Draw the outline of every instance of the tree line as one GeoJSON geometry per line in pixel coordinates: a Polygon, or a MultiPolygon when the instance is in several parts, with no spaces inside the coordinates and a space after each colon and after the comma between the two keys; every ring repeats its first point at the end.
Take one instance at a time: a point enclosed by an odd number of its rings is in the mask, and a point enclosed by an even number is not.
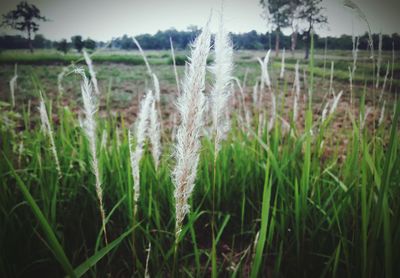
{"type": "MultiPolygon", "coordinates": [[[[282,48],[293,50],[298,49],[305,49],[305,58],[308,58],[311,40],[311,34],[314,33],[314,47],[321,48],[351,50],[353,46],[352,36],[344,35],[337,37],[320,37],[313,32],[315,26],[327,25],[327,20],[322,5],[322,0],[260,0],[264,18],[273,31],[262,34],[255,31],[237,34],[231,33],[232,40],[236,49],[262,50],[275,48],[276,56],[282,48]],[[291,29],[291,35],[286,35],[281,31],[291,29]]],[[[108,43],[99,41],[97,42],[89,38],[84,39],[79,35],[73,36],[68,40],[52,41],[39,34],[35,34],[39,29],[39,21],[49,21],[46,17],[42,16],[39,9],[34,5],[24,1],[19,3],[15,9],[3,15],[2,25],[25,33],[26,37],[5,35],[0,37],[0,49],[21,49],[28,48],[32,53],[34,48],[54,48],[65,53],[73,48],[80,52],[84,48],[92,50],[98,47],[105,47],[128,50],[137,48],[132,37],[125,35],[118,38],[114,38],[108,43]]],[[[176,49],[186,49],[201,30],[195,26],[189,26],[187,30],[181,31],[174,29],[159,31],[155,35],[145,34],[135,36],[144,49],[162,50],[170,48],[170,37],[176,49]]],[[[398,49],[400,45],[400,35],[396,33],[382,36],[382,50],[398,49]]],[[[367,49],[369,36],[366,32],[365,34],[359,37],[358,49],[367,49]]],[[[373,34],[372,39],[375,46],[379,44],[379,34],[373,34]]]]}
{"type": "MultiPolygon", "coordinates": [[[[58,41],[54,41],[47,39],[41,34],[36,34],[31,43],[33,48],[40,49],[49,49],[53,48],[63,52],[67,52],[72,49],[74,49],[79,52],[84,48],[91,50],[97,47],[105,47],[114,49],[133,50],[138,49],[133,41],[133,37],[126,35],[112,39],[109,43],[101,41],[95,41],[89,38],[84,39],[79,35],[71,37],[69,40],[65,39],[58,41]]],[[[187,49],[200,30],[196,27],[192,27],[185,31],[178,31],[174,29],[170,29],[165,31],[159,31],[153,35],[147,34],[139,35],[135,37],[141,45],[143,49],[156,50],[166,50],[170,49],[170,44],[169,37],[173,40],[174,48],[180,50],[187,49]]],[[[292,35],[286,35],[280,32],[278,38],[275,33],[260,33],[253,31],[242,33],[230,33],[235,49],[240,50],[263,50],[272,49],[276,44],[277,37],[279,40],[280,48],[291,49],[292,43],[292,35]]],[[[351,50],[353,46],[352,41],[352,36],[348,35],[342,35],[339,37],[321,37],[315,34],[314,39],[315,48],[321,49],[325,48],[333,50],[351,50]]],[[[26,49],[28,45],[28,39],[19,35],[5,35],[0,37],[0,49],[26,49]]],[[[382,35],[382,50],[391,50],[393,45],[397,51],[400,47],[400,35],[396,33],[389,35],[382,35]]],[[[359,50],[367,49],[368,45],[368,34],[366,33],[359,37],[359,50]]],[[[296,49],[304,49],[306,42],[305,34],[300,33],[297,40],[296,49]]],[[[379,36],[377,33],[372,35],[375,46],[378,46],[379,36]]]]}

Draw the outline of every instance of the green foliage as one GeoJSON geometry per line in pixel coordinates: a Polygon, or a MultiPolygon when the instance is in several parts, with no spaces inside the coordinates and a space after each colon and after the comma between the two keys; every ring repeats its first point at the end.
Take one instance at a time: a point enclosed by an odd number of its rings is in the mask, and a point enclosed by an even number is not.
{"type": "Polygon", "coordinates": [[[66,39],[63,39],[57,43],[56,48],[59,51],[64,53],[65,54],[67,53],[70,47],[70,45],[67,41],[66,39]]]}
{"type": "Polygon", "coordinates": [[[71,41],[74,48],[80,53],[82,50],[84,46],[84,43],[82,39],[82,36],[76,35],[78,36],[75,36],[71,37],[71,41]]]}
{"type": "Polygon", "coordinates": [[[96,42],[93,40],[89,38],[85,40],[84,43],[84,47],[90,50],[94,50],[96,47],[96,42]]]}
{"type": "Polygon", "coordinates": [[[10,27],[16,30],[26,32],[28,39],[28,44],[29,48],[33,53],[33,49],[31,41],[32,33],[33,33],[39,30],[39,24],[35,21],[46,21],[47,19],[41,15],[40,10],[36,6],[32,4],[28,4],[26,1],[22,1],[17,5],[16,9],[9,12],[3,16],[3,20],[2,24],[10,27]]]}
{"type": "MultiPolygon", "coordinates": [[[[21,104],[20,111],[13,111],[7,103],[0,102],[0,247],[0,276],[61,277],[68,276],[107,277],[141,277],[145,275],[147,249],[150,242],[149,267],[151,277],[171,277],[176,252],[176,277],[209,277],[213,273],[217,277],[259,277],[267,274],[273,277],[399,277],[400,266],[395,263],[400,254],[400,236],[399,223],[400,207],[399,168],[400,161],[399,122],[400,104],[387,106],[389,112],[396,107],[392,120],[374,128],[361,128],[361,121],[365,112],[365,96],[358,100],[360,113],[346,110],[351,121],[349,130],[339,131],[348,144],[343,146],[333,140],[338,130],[334,127],[335,114],[321,124],[314,101],[319,90],[323,90],[321,61],[315,59],[312,47],[310,63],[306,65],[310,95],[301,128],[289,122],[289,132],[283,132],[283,123],[279,120],[271,131],[263,130],[258,134],[258,111],[253,109],[250,127],[244,127],[238,111],[232,111],[232,128],[226,141],[222,145],[214,168],[214,148],[212,140],[204,136],[194,193],[190,201],[191,212],[185,221],[178,250],[174,249],[174,202],[171,172],[174,163],[171,159],[172,145],[169,126],[164,126],[162,159],[156,172],[148,143],[140,166],[141,182],[137,216],[133,218],[133,183],[131,174],[127,131],[130,125],[117,113],[113,115],[109,102],[127,85],[132,86],[132,78],[142,81],[146,74],[143,66],[117,70],[112,66],[99,67],[98,76],[101,83],[110,78],[105,109],[103,99],[100,104],[102,115],[97,121],[98,154],[104,190],[104,202],[109,243],[102,242],[102,229],[92,174],[90,168],[91,158],[87,141],[76,114],[80,100],[65,108],[56,100],[47,100],[63,177],[59,178],[47,137],[40,129],[40,120],[34,107],[21,104]],[[215,241],[211,236],[211,221],[213,210],[215,219],[215,241]],[[104,145],[100,144],[104,133],[106,137],[104,145]]],[[[54,83],[60,66],[18,66],[20,76],[37,76],[20,80],[19,88],[27,87],[31,92],[30,99],[36,99],[39,93],[37,88],[45,89],[57,85],[42,77],[52,75],[54,83]]],[[[164,64],[154,68],[163,83],[174,79],[169,56],[154,52],[149,63],[164,64]]],[[[144,63],[139,55],[107,53],[93,55],[93,61],[125,61],[129,63],[144,63]]],[[[246,52],[236,74],[241,78],[248,67],[248,84],[254,84],[260,73],[246,52]]],[[[359,63],[356,80],[363,85],[376,76],[369,64],[359,63]]],[[[339,80],[347,80],[346,63],[342,61],[335,72],[335,85],[340,86],[339,80]]],[[[61,54],[45,52],[27,56],[40,58],[59,59],[61,54]]],[[[79,84],[73,75],[63,81],[76,84],[70,92],[79,89],[79,84]]],[[[278,89],[290,95],[291,84],[278,84],[278,89]]],[[[78,54],[66,54],[61,62],[80,58],[78,54]]],[[[0,71],[1,76],[11,76],[13,67],[7,66],[10,72],[0,71]]],[[[281,64],[275,62],[271,66],[271,76],[281,64]]],[[[286,65],[290,71],[296,60],[288,60],[286,65]]],[[[132,102],[134,95],[128,100],[124,97],[121,102],[132,102]]],[[[284,108],[286,99],[282,98],[280,103],[284,108]]],[[[181,77],[183,66],[178,68],[181,77]]]]}
{"type": "MultiPolygon", "coordinates": [[[[178,66],[183,66],[188,62],[187,57],[188,56],[180,55],[175,55],[175,64],[178,66]]],[[[168,60],[168,64],[173,65],[173,61],[172,57],[169,57],[168,60]]]]}

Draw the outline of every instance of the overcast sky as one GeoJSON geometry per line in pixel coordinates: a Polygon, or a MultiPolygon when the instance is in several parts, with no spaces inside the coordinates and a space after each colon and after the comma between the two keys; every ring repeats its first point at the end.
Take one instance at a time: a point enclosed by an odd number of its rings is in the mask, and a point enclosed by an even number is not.
{"type": "MultiPolygon", "coordinates": [[[[51,39],[69,38],[74,35],[80,34],[84,37],[105,41],[124,34],[135,35],[146,33],[153,34],[159,30],[165,30],[172,27],[181,30],[185,30],[187,26],[192,25],[202,26],[207,21],[211,8],[214,12],[220,10],[220,1],[216,0],[85,0],[30,0],[29,3],[33,3],[41,10],[42,14],[52,20],[41,24],[40,33],[51,39]]],[[[238,33],[253,30],[265,33],[269,28],[265,20],[261,16],[261,8],[258,0],[225,0],[224,11],[226,21],[225,26],[230,31],[238,33]]],[[[400,33],[400,0],[353,0],[364,11],[374,32],[392,33],[396,32],[400,33]]],[[[366,30],[364,23],[359,20],[346,8],[342,4],[342,0],[324,0],[323,4],[329,24],[324,28],[317,29],[317,33],[324,35],[338,36],[342,34],[362,33],[366,30]]],[[[18,2],[14,0],[0,0],[0,10],[2,14],[14,8],[18,2]]],[[[0,28],[0,34],[11,33],[8,29],[0,28]]],[[[215,30],[216,17],[214,15],[212,26],[215,30]]]]}

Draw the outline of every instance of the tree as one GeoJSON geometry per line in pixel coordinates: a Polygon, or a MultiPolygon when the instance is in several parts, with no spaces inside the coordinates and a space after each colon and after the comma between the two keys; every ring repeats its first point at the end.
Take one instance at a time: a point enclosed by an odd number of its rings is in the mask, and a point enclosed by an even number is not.
{"type": "Polygon", "coordinates": [[[7,26],[19,31],[26,32],[28,39],[28,46],[32,54],[33,52],[32,38],[32,34],[39,30],[39,25],[36,21],[48,21],[45,17],[41,16],[40,11],[35,5],[22,1],[17,5],[16,9],[9,12],[3,16],[3,20],[2,25],[7,26]]]}
{"type": "Polygon", "coordinates": [[[41,34],[36,34],[32,42],[34,48],[51,48],[51,41],[47,39],[41,34]]]}
{"type": "Polygon", "coordinates": [[[291,39],[291,49],[292,55],[294,58],[294,52],[296,48],[297,43],[298,27],[298,15],[300,7],[300,0],[292,0],[290,1],[289,2],[289,24],[292,30],[291,39]]]}
{"type": "Polygon", "coordinates": [[[93,40],[89,38],[85,40],[84,43],[84,47],[90,50],[94,50],[96,47],[96,42],[93,40]]]}
{"type": "Polygon", "coordinates": [[[305,46],[306,47],[305,52],[305,59],[309,59],[309,53],[311,41],[311,33],[313,30],[315,25],[322,25],[327,23],[327,17],[323,13],[324,8],[321,6],[322,0],[301,0],[300,5],[299,13],[298,17],[306,22],[308,26],[304,32],[305,46]]]}
{"type": "Polygon", "coordinates": [[[82,39],[82,36],[79,35],[71,37],[71,41],[74,48],[80,53],[82,50],[84,46],[84,43],[82,39]]]}
{"type": "Polygon", "coordinates": [[[66,39],[62,39],[62,40],[56,43],[56,49],[59,51],[63,52],[65,55],[68,51],[70,46],[67,41],[66,39]]]}
{"type": "Polygon", "coordinates": [[[261,0],[260,3],[262,5],[264,12],[263,16],[265,17],[268,22],[272,24],[275,31],[275,52],[277,56],[279,54],[280,42],[280,37],[281,29],[288,27],[291,21],[289,21],[291,12],[290,7],[291,0],[261,0]]]}

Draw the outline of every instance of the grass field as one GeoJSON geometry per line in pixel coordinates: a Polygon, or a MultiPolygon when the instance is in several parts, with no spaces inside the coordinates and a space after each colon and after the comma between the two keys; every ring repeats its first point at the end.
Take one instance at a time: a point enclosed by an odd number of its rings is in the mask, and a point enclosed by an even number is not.
{"type": "MultiPolygon", "coordinates": [[[[120,52],[100,51],[92,56],[100,91],[98,110],[95,116],[95,149],[102,189],[105,227],[100,216],[91,142],[79,120],[84,117],[81,90],[81,76],[70,71],[58,82],[64,66],[82,67],[90,75],[82,55],[75,53],[64,55],[50,51],[38,51],[33,55],[19,51],[8,51],[0,53],[0,148],[0,277],[132,277],[211,277],[399,277],[400,237],[400,155],[398,90],[400,85],[400,63],[392,61],[392,53],[383,53],[380,80],[377,87],[376,60],[370,60],[367,52],[360,51],[352,87],[349,82],[349,69],[353,64],[351,52],[335,51],[317,51],[310,61],[300,60],[300,98],[296,101],[294,97],[295,63],[303,56],[300,51],[293,57],[287,52],[284,77],[280,79],[281,59],[272,54],[268,69],[272,83],[271,90],[259,88],[260,97],[254,102],[253,85],[260,81],[261,69],[256,58],[264,58],[266,52],[234,51],[234,75],[239,83],[232,81],[229,114],[231,128],[218,153],[211,127],[211,110],[206,111],[194,190],[189,202],[191,208],[183,223],[182,233],[176,238],[174,185],[172,172],[176,164],[174,149],[178,119],[176,100],[179,96],[170,51],[144,51],[160,84],[159,112],[162,150],[158,167],[152,153],[153,145],[147,138],[139,165],[140,179],[140,196],[136,204],[131,165],[130,148],[139,146],[137,123],[139,111],[147,89],[153,89],[153,81],[139,52],[120,52]],[[39,110],[41,92],[44,98],[54,142],[48,132],[44,132],[39,110]],[[16,62],[18,78],[15,88],[15,106],[11,106],[10,81],[14,74],[16,62]],[[340,91],[344,91],[333,112],[323,116],[326,103],[331,108],[340,91]],[[298,117],[294,116],[294,102],[298,103],[298,117]],[[387,62],[390,72],[384,82],[387,62]],[[331,82],[331,60],[335,65],[331,82]],[[135,138],[129,142],[128,129],[135,138]]],[[[177,71],[180,81],[185,79],[185,57],[191,53],[177,51],[177,71]]],[[[209,98],[214,82],[214,76],[207,71],[205,96],[209,98]]],[[[212,54],[207,61],[210,66],[215,60],[212,54]]]]}

